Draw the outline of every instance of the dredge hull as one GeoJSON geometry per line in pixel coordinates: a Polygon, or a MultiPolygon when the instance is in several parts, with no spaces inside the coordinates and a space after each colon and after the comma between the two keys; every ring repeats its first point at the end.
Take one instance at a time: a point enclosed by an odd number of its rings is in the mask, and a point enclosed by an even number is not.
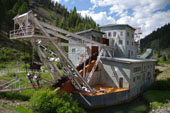
{"type": "Polygon", "coordinates": [[[126,90],[115,92],[107,93],[99,95],[90,95],[79,92],[73,92],[73,97],[77,99],[81,106],[85,107],[83,108],[91,109],[102,108],[114,105],[123,104],[131,102],[133,100],[145,90],[153,81],[154,80],[149,80],[151,81],[148,81],[139,86],[133,88],[128,90],[126,90]]]}

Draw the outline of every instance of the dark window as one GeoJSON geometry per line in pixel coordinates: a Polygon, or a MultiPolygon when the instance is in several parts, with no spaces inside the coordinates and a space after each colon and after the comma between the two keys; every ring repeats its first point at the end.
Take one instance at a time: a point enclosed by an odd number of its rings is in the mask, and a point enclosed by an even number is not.
{"type": "Polygon", "coordinates": [[[130,50],[128,50],[128,57],[130,57],[130,50]]]}
{"type": "Polygon", "coordinates": [[[119,80],[119,88],[123,88],[123,77],[120,77],[119,80]]]}
{"type": "Polygon", "coordinates": [[[129,32],[127,32],[127,36],[129,37],[129,32]]]}
{"type": "Polygon", "coordinates": [[[133,51],[131,51],[131,55],[133,55],[133,51]]]}
{"type": "Polygon", "coordinates": [[[116,36],[116,32],[113,32],[113,36],[115,37],[116,36]]]}
{"type": "Polygon", "coordinates": [[[111,37],[111,32],[108,32],[108,37],[111,37]]]}
{"type": "Polygon", "coordinates": [[[145,79],[145,74],[143,74],[143,82],[145,79]]]}
{"type": "Polygon", "coordinates": [[[129,41],[127,41],[127,45],[129,45],[129,41]]]}
{"type": "Polygon", "coordinates": [[[120,35],[121,36],[123,36],[123,32],[121,30],[120,35]]]}
{"type": "Polygon", "coordinates": [[[134,34],[132,34],[132,38],[134,38],[134,34]]]}
{"type": "Polygon", "coordinates": [[[137,80],[138,80],[142,77],[139,76],[137,76],[137,80]]]}
{"type": "Polygon", "coordinates": [[[134,70],[134,72],[138,72],[141,71],[141,67],[135,67],[134,70]]]}
{"type": "Polygon", "coordinates": [[[133,82],[135,82],[135,77],[133,77],[133,82]]]}
{"type": "Polygon", "coordinates": [[[76,49],[74,48],[72,48],[72,53],[75,53],[76,51],[76,49]]]}
{"type": "Polygon", "coordinates": [[[151,79],[151,75],[149,71],[147,74],[148,81],[149,80],[151,79]]]}
{"type": "Polygon", "coordinates": [[[123,44],[122,40],[119,40],[119,44],[122,45],[123,44]]]}

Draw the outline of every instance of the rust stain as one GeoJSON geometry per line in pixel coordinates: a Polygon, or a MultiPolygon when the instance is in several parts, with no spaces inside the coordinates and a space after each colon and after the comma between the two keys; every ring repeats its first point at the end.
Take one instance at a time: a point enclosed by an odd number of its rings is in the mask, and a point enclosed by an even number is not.
{"type": "Polygon", "coordinates": [[[100,85],[96,85],[96,86],[91,87],[97,91],[98,92],[94,94],[92,93],[85,92],[79,91],[73,91],[76,93],[80,93],[84,95],[91,96],[104,95],[105,94],[118,92],[125,91],[129,90],[129,88],[116,88],[105,86],[100,85]],[[102,92],[101,90],[102,88],[102,92]]]}

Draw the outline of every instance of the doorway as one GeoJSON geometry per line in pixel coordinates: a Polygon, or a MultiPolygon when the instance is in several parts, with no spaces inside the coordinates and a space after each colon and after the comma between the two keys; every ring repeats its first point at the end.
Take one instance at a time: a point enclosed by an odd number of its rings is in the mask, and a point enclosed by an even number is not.
{"type": "Polygon", "coordinates": [[[119,80],[119,88],[123,88],[123,77],[120,77],[119,80]]]}

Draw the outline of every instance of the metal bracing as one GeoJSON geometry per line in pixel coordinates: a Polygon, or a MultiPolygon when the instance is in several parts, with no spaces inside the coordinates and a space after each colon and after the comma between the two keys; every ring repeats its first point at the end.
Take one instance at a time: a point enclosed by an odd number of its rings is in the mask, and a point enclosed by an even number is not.
{"type": "MultiPolygon", "coordinates": [[[[70,32],[54,26],[48,24],[40,21],[34,16],[32,11],[30,11],[26,13],[15,17],[14,19],[14,23],[19,25],[19,30],[14,30],[10,32],[10,38],[13,39],[22,39],[31,41],[31,43],[37,52],[41,60],[48,70],[51,76],[54,81],[58,78],[62,77],[60,76],[67,76],[76,89],[81,90],[87,89],[86,91],[93,93],[95,92],[88,83],[90,80],[95,70],[102,55],[104,51],[107,51],[110,57],[112,56],[108,50],[113,50],[113,48],[107,46],[79,35],[70,32]],[[76,68],[63,50],[60,46],[79,46],[87,48],[89,53],[89,48],[92,46],[99,46],[99,48],[102,48],[99,53],[100,53],[95,64],[95,65],[89,75],[87,81],[82,77],[76,68]],[[54,62],[58,62],[61,66],[62,70],[64,71],[64,75],[60,72],[60,70],[56,65],[54,62]],[[63,39],[68,41],[72,43],[68,43],[58,42],[58,38],[63,39]],[[68,37],[68,35],[74,37],[75,39],[82,40],[82,42],[77,41],[72,39],[73,38],[68,37]],[[37,31],[34,30],[38,30],[38,34],[37,31]],[[55,60],[58,59],[57,61],[55,60]]],[[[83,75],[85,76],[85,66],[86,64],[84,62],[84,71],[83,75]]],[[[86,61],[85,58],[84,61],[86,61]]]]}
{"type": "Polygon", "coordinates": [[[104,51],[104,49],[101,49],[100,54],[99,52],[99,56],[98,56],[93,68],[92,69],[88,77],[87,78],[87,82],[89,83],[96,69],[102,55],[104,51]]]}

